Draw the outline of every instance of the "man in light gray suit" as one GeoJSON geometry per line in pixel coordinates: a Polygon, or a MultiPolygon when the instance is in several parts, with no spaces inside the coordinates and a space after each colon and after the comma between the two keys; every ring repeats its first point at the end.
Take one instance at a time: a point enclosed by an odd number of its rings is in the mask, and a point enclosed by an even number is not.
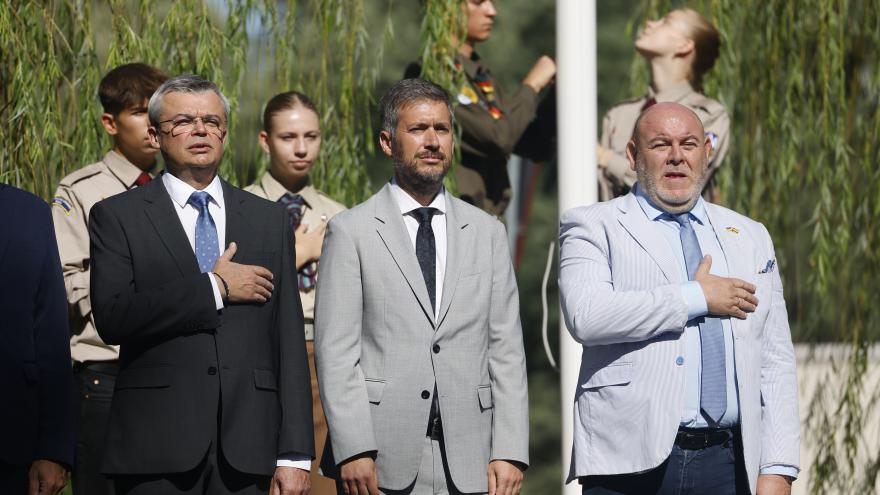
{"type": "Polygon", "coordinates": [[[696,114],[673,102],[653,105],[640,116],[626,152],[639,180],[631,193],[615,200],[565,211],[561,221],[560,288],[565,321],[573,337],[584,346],[574,409],[574,442],[569,480],[580,478],[584,494],[670,494],[674,493],[717,494],[787,494],[798,472],[799,432],[795,363],[782,287],[772,242],[764,225],[700,198],[711,145],[696,114]]]}
{"type": "Polygon", "coordinates": [[[398,494],[519,493],[523,471],[528,463],[528,406],[526,372],[516,284],[503,225],[493,217],[452,196],[441,186],[453,155],[454,135],[451,106],[444,89],[422,79],[406,79],[395,84],[381,99],[380,147],[394,162],[394,179],[367,201],[332,218],[326,229],[316,301],[316,356],[318,376],[330,433],[322,464],[324,472],[335,477],[344,494],[398,494]]]}

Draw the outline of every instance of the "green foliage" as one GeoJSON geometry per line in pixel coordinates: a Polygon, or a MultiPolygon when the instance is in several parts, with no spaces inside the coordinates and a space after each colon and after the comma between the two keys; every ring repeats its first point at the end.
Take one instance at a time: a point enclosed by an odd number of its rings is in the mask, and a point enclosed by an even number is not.
{"type": "MultiPolygon", "coordinates": [[[[839,371],[847,376],[834,407],[824,407],[818,398],[812,405],[809,424],[822,431],[819,457],[813,465],[812,492],[869,493],[876,482],[878,457],[870,457],[868,467],[856,463],[864,422],[872,404],[864,405],[859,396],[867,366],[867,345],[880,337],[880,294],[877,290],[877,278],[880,274],[880,228],[880,136],[880,65],[875,55],[880,49],[880,6],[875,2],[836,0],[805,0],[798,2],[767,2],[756,0],[698,0],[687,2],[645,0],[632,25],[681,5],[691,6],[710,18],[720,30],[723,44],[720,58],[706,80],[706,92],[724,102],[731,116],[731,151],[720,173],[725,200],[732,207],[764,223],[774,239],[788,294],[787,300],[796,338],[809,341],[830,340],[853,344],[846,366],[839,371]]],[[[633,91],[642,92],[648,76],[643,61],[633,62],[633,91]]]]}
{"type": "Polygon", "coordinates": [[[170,2],[143,0],[111,0],[105,3],[86,0],[54,0],[43,2],[16,0],[0,4],[0,44],[5,55],[0,63],[2,98],[0,105],[0,179],[49,198],[61,176],[100,157],[109,145],[99,121],[101,109],[96,97],[97,85],[106,70],[123,63],[141,61],[160,67],[169,74],[196,73],[216,82],[232,103],[229,138],[220,173],[233,184],[246,185],[264,169],[268,160],[256,148],[256,135],[260,122],[258,109],[275,93],[295,88],[312,96],[322,115],[324,150],[312,173],[314,184],[348,205],[360,201],[371,191],[363,160],[373,150],[369,104],[383,50],[369,50],[363,0],[307,0],[280,2],[269,0],[181,0],[170,2]]]}

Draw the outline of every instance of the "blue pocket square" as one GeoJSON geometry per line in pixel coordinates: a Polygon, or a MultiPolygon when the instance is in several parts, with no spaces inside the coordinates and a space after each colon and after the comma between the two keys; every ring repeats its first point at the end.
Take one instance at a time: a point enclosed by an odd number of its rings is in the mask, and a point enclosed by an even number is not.
{"type": "Polygon", "coordinates": [[[761,274],[770,273],[774,271],[776,263],[775,259],[772,259],[767,261],[765,266],[762,270],[758,271],[758,274],[761,274]]]}

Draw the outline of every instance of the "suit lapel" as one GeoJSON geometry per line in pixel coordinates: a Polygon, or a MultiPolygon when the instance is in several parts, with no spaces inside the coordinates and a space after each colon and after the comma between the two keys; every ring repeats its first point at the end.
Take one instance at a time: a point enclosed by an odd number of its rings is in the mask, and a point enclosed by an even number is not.
{"type": "MultiPolygon", "coordinates": [[[[239,190],[221,179],[221,184],[223,189],[226,220],[226,225],[225,246],[220,246],[220,253],[222,254],[231,242],[242,239],[245,232],[245,223],[241,205],[243,198],[239,190]]],[[[238,242],[239,246],[242,242],[238,242]]]]}
{"type": "MultiPolygon", "coordinates": [[[[712,204],[706,202],[706,212],[715,234],[724,253],[728,270],[728,277],[749,281],[753,279],[749,272],[749,267],[752,259],[746,254],[752,252],[742,244],[741,234],[735,233],[742,229],[735,231],[729,231],[726,227],[740,227],[731,225],[722,210],[714,208],[712,204]]],[[[735,334],[744,331],[746,326],[750,324],[751,319],[742,320],[731,317],[730,321],[735,334]]]]}
{"type": "Polygon", "coordinates": [[[426,316],[433,323],[434,317],[423,276],[401,213],[390,187],[387,183],[377,195],[375,216],[377,223],[377,232],[406,280],[426,316]]]}
{"type": "Polygon", "coordinates": [[[672,256],[672,250],[667,248],[666,241],[653,225],[639,205],[635,195],[631,193],[621,199],[618,205],[620,212],[618,219],[621,224],[655,262],[664,274],[670,283],[679,283],[683,282],[679,268],[675,260],[672,256]]]}
{"type": "Polygon", "coordinates": [[[448,311],[456,289],[461,269],[461,262],[465,257],[465,246],[473,245],[468,241],[472,234],[473,230],[464,218],[459,217],[460,212],[456,209],[453,197],[446,191],[446,221],[447,245],[446,266],[437,328],[442,324],[448,311]]]}
{"type": "Polygon", "coordinates": [[[175,211],[170,197],[161,178],[157,178],[144,186],[144,199],[146,203],[145,212],[166,248],[175,262],[182,275],[200,272],[197,260],[184,231],[179,217],[175,211]]]}

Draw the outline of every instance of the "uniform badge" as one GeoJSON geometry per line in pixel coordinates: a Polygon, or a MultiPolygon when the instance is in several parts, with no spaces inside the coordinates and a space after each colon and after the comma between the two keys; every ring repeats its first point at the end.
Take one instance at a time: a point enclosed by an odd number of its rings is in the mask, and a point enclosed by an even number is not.
{"type": "Polygon", "coordinates": [[[740,232],[740,230],[734,227],[730,226],[729,226],[724,229],[734,234],[739,234],[740,232]]]}
{"type": "Polygon", "coordinates": [[[465,105],[469,105],[478,101],[479,99],[477,95],[473,89],[468,85],[464,85],[461,90],[457,97],[460,104],[465,105]]]}
{"type": "Polygon", "coordinates": [[[51,203],[53,207],[59,207],[65,211],[65,215],[69,216],[72,210],[72,206],[64,198],[58,197],[54,197],[51,203]]]}
{"type": "Polygon", "coordinates": [[[718,135],[710,131],[706,131],[705,136],[710,140],[711,146],[711,150],[710,154],[713,155],[715,154],[718,148],[718,143],[719,139],[718,135]]]}

